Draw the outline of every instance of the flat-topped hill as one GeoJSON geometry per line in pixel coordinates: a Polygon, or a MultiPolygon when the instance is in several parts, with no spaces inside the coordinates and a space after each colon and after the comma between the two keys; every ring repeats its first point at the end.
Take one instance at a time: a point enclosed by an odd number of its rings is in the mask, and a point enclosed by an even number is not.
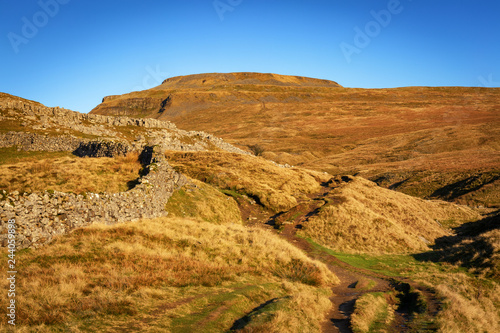
{"type": "Polygon", "coordinates": [[[341,87],[338,83],[332,81],[305,77],[275,74],[269,73],[260,73],[240,72],[238,73],[212,73],[173,77],[165,80],[159,88],[168,88],[172,87],[177,88],[196,88],[221,85],[257,85],[307,87],[341,87]]]}
{"type": "Polygon", "coordinates": [[[259,145],[264,151],[264,156],[279,163],[300,166],[336,174],[360,175],[381,185],[424,198],[439,198],[479,206],[499,207],[500,170],[500,88],[448,87],[413,87],[386,89],[370,89],[344,88],[334,82],[300,77],[257,73],[230,73],[226,74],[203,74],[169,78],[156,88],[107,98],[90,113],[95,114],[152,118],[172,121],[180,128],[187,130],[204,130],[241,147],[259,145]]]}

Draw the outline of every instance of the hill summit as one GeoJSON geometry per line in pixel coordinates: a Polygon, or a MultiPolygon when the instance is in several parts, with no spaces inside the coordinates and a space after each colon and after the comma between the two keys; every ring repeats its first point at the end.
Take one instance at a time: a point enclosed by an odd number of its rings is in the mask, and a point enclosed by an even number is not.
{"type": "Polygon", "coordinates": [[[238,72],[236,73],[214,73],[198,74],[174,77],[166,79],[159,88],[175,87],[178,88],[196,88],[221,85],[255,85],[280,86],[323,87],[341,87],[338,83],[332,81],[298,76],[294,76],[266,73],[238,72]]]}

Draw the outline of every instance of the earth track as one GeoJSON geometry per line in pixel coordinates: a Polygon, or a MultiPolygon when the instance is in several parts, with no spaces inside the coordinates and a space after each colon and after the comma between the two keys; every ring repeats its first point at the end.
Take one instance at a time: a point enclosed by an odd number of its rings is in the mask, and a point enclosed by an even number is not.
{"type": "MultiPolygon", "coordinates": [[[[308,219],[321,209],[327,202],[323,200],[336,186],[335,182],[331,181],[323,184],[321,192],[310,196],[311,202],[305,205],[309,207],[309,211],[303,212],[304,205],[300,204],[290,211],[280,215],[287,217],[294,216],[293,222],[280,223],[282,229],[279,235],[295,246],[301,249],[311,258],[322,262],[339,278],[340,283],[332,287],[333,295],[330,299],[332,307],[322,327],[322,332],[326,333],[335,332],[352,332],[350,325],[350,318],[353,312],[356,300],[361,296],[367,293],[380,292],[387,293],[392,292],[397,293],[397,285],[409,285],[410,290],[417,290],[424,296],[427,307],[425,312],[428,317],[434,318],[440,310],[441,303],[436,294],[432,289],[419,284],[406,278],[395,278],[365,269],[352,266],[325,252],[314,250],[309,242],[297,236],[295,232],[307,224],[308,219]],[[370,281],[367,286],[357,288],[362,281],[370,281]],[[300,214],[296,213],[301,210],[300,214]]],[[[395,317],[390,326],[388,332],[410,332],[413,318],[413,309],[405,304],[398,305],[390,304],[398,308],[394,313],[395,317]]],[[[281,218],[274,216],[266,224],[275,225],[281,218]]],[[[349,181],[347,178],[341,181],[349,181]]]]}
{"type": "MultiPolygon", "coordinates": [[[[333,295],[330,299],[332,306],[322,327],[321,331],[326,333],[333,332],[352,332],[350,325],[350,318],[353,312],[356,300],[361,296],[367,293],[377,292],[402,294],[397,290],[398,286],[406,285],[408,290],[420,292],[427,306],[424,313],[425,319],[434,319],[441,309],[441,300],[432,289],[404,277],[392,277],[366,269],[352,266],[325,252],[313,249],[310,243],[304,239],[297,236],[296,232],[306,226],[309,219],[317,214],[325,205],[343,199],[333,195],[332,191],[343,183],[351,181],[350,176],[334,177],[330,181],[322,183],[322,187],[319,192],[308,195],[309,200],[304,200],[289,211],[273,215],[260,205],[243,200],[238,200],[243,219],[247,221],[247,225],[277,230],[279,235],[293,245],[301,249],[311,258],[323,262],[340,279],[340,283],[332,287],[333,295]],[[366,286],[362,286],[362,281],[373,281],[366,286]]],[[[405,304],[397,304],[393,302],[392,306],[397,309],[394,312],[394,319],[387,331],[391,333],[420,331],[419,324],[415,319],[413,306],[405,304]]],[[[422,330],[422,332],[429,332],[437,330],[433,327],[422,330]]]]}
{"type": "MultiPolygon", "coordinates": [[[[426,315],[432,318],[436,317],[441,307],[441,301],[436,294],[431,288],[423,286],[406,278],[396,278],[388,276],[365,269],[352,266],[327,253],[315,251],[306,240],[298,237],[295,234],[297,224],[286,224],[280,235],[295,246],[301,249],[311,258],[325,263],[330,270],[340,279],[340,284],[336,285],[332,287],[333,296],[329,299],[332,303],[332,308],[327,316],[327,320],[322,327],[322,332],[326,333],[335,332],[352,332],[350,325],[350,317],[354,310],[354,306],[357,299],[361,296],[367,293],[380,292],[386,293],[391,292],[397,293],[396,287],[399,285],[408,285],[413,290],[417,290],[424,296],[427,307],[425,311],[426,315]],[[373,281],[372,285],[357,287],[362,281],[373,281]]],[[[411,306],[403,304],[395,311],[395,317],[389,328],[388,332],[408,332],[411,330],[413,318],[411,306]]]]}

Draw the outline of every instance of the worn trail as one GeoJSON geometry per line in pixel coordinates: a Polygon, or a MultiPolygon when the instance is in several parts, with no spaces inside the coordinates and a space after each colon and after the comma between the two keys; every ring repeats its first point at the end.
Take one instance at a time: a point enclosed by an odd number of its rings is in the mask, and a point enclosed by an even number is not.
{"type": "MultiPolygon", "coordinates": [[[[322,328],[322,332],[352,332],[350,325],[350,317],[354,310],[354,306],[357,299],[364,294],[375,292],[395,292],[398,285],[407,284],[419,291],[424,295],[428,304],[427,315],[434,318],[440,310],[440,302],[433,291],[414,282],[404,278],[395,279],[369,270],[352,266],[325,252],[316,250],[304,239],[296,236],[296,231],[305,226],[310,216],[314,215],[313,211],[317,211],[324,202],[322,199],[332,190],[332,184],[324,184],[322,192],[311,198],[313,203],[309,205],[309,213],[296,214],[292,222],[283,223],[280,235],[294,245],[301,249],[310,257],[325,263],[332,272],[340,279],[340,283],[332,288],[333,295],[330,299],[332,303],[332,307],[322,328]]],[[[412,318],[409,307],[402,304],[395,312],[395,317],[388,332],[406,332],[410,330],[412,318]]],[[[281,218],[274,216],[267,224],[274,224],[281,218]]],[[[288,212],[287,216],[293,215],[288,212]]]]}

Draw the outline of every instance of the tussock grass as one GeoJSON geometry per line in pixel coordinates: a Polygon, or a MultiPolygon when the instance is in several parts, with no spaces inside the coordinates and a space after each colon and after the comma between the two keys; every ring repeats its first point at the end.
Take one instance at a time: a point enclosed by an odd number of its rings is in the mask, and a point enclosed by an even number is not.
{"type": "Polygon", "coordinates": [[[355,308],[354,312],[351,316],[351,327],[354,333],[383,332],[387,332],[387,328],[394,318],[394,308],[387,301],[386,297],[391,297],[383,293],[367,293],[356,300],[355,308]]]}
{"type": "Polygon", "coordinates": [[[434,240],[447,234],[444,228],[436,221],[452,219],[466,221],[478,219],[479,215],[469,208],[439,201],[427,201],[382,188],[373,183],[356,176],[353,180],[335,190],[335,195],[344,197],[345,200],[330,203],[324,206],[318,214],[309,219],[305,229],[301,232],[304,236],[313,238],[322,244],[335,250],[346,252],[388,253],[403,253],[425,251],[434,240]]]}
{"type": "Polygon", "coordinates": [[[297,199],[306,198],[306,194],[320,191],[320,182],[328,179],[326,174],[302,169],[290,168],[282,168],[262,158],[222,152],[190,152],[186,153],[168,152],[166,156],[172,166],[181,172],[201,181],[214,185],[222,189],[233,190],[256,199],[265,207],[276,212],[285,211],[297,205],[297,199]]]}
{"type": "MultiPolygon", "coordinates": [[[[304,253],[270,232],[259,229],[249,229],[239,225],[221,225],[182,218],[159,218],[111,226],[93,225],[58,238],[50,245],[36,251],[21,251],[17,255],[19,276],[17,287],[18,303],[18,327],[28,330],[51,331],[66,330],[71,326],[83,331],[120,331],[126,328],[140,330],[146,328],[172,330],[178,325],[190,327],[191,331],[204,325],[217,327],[206,332],[228,330],[236,320],[270,298],[290,296],[286,310],[297,306],[306,310],[300,313],[286,312],[292,318],[283,318],[284,324],[296,320],[310,331],[319,325],[329,302],[327,285],[339,281],[323,264],[309,259],[304,253]],[[197,313],[200,304],[207,304],[216,294],[228,301],[225,307],[207,314],[206,323],[187,320],[197,313]],[[305,313],[310,316],[300,319],[305,313]]],[[[279,327],[279,312],[273,312],[268,321],[279,327]]],[[[6,280],[1,282],[0,288],[7,288],[6,280]]],[[[5,305],[5,294],[0,302],[5,305]]]]}
{"type": "Polygon", "coordinates": [[[109,192],[114,193],[126,191],[131,183],[138,177],[142,165],[138,162],[138,153],[129,153],[128,155],[114,158],[79,158],[72,156],[36,159],[35,158],[25,159],[18,162],[0,165],[0,189],[4,189],[10,192],[18,190],[20,193],[27,192],[43,191],[49,189],[58,191],[79,193],[86,192],[109,192]]]}
{"type": "Polygon", "coordinates": [[[474,238],[465,239],[451,248],[447,249],[448,253],[441,260],[449,261],[467,267],[469,267],[472,272],[491,277],[500,281],[500,230],[496,229],[482,234],[474,238]]]}
{"type": "Polygon", "coordinates": [[[279,299],[263,308],[251,312],[247,317],[250,321],[240,329],[237,325],[235,331],[249,333],[259,332],[266,333],[296,332],[313,333],[320,331],[321,327],[320,324],[324,319],[324,313],[329,310],[331,306],[331,302],[325,296],[329,293],[325,290],[315,290],[310,287],[302,285],[294,285],[286,282],[281,286],[293,297],[286,297],[279,299]],[[314,306],[305,307],[306,304],[314,304],[314,306]]]}
{"type": "Polygon", "coordinates": [[[455,332],[490,332],[492,333],[500,331],[500,287],[498,283],[486,280],[474,278],[462,273],[463,274],[436,274],[430,279],[431,283],[439,281],[435,286],[436,290],[445,298],[444,310],[439,313],[437,321],[441,328],[440,331],[448,333],[455,332]]]}
{"type": "Polygon", "coordinates": [[[433,251],[414,255],[418,260],[428,260],[436,262],[446,262],[467,268],[470,272],[478,275],[488,277],[500,281],[500,212],[497,212],[479,221],[467,223],[454,228],[455,234],[438,239],[433,247],[433,251]]]}

